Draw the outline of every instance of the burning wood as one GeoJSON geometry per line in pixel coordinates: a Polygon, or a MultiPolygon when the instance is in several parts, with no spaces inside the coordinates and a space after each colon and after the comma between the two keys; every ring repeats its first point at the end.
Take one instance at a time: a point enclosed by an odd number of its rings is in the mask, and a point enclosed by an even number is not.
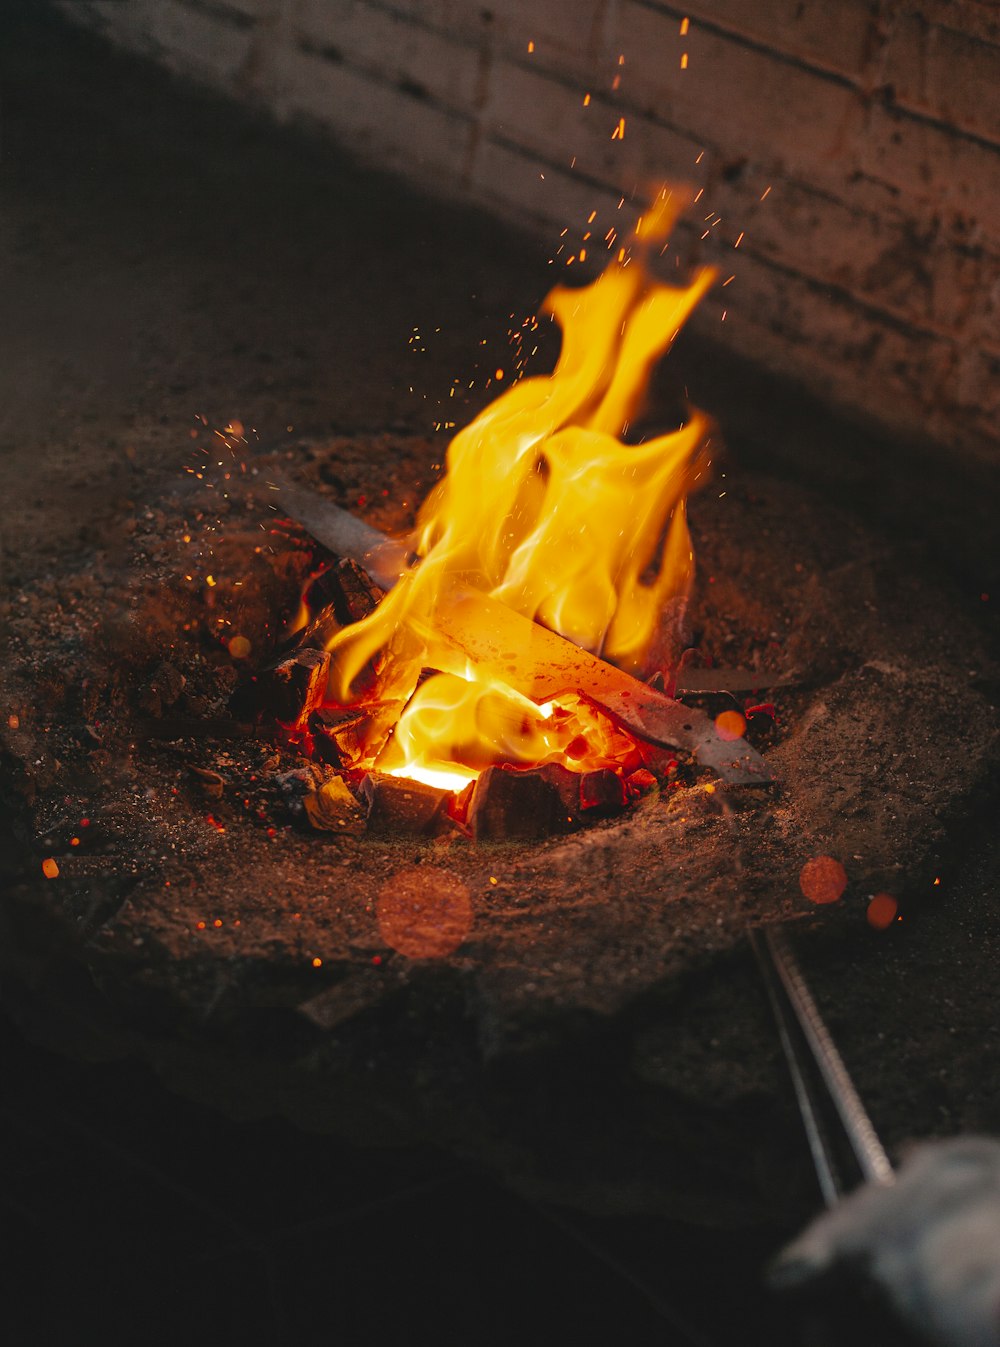
{"type": "MultiPolygon", "coordinates": [[[[441,671],[459,673],[470,660],[482,674],[505,682],[530,698],[542,702],[566,692],[579,692],[644,741],[686,751],[730,784],[766,784],[772,779],[760,755],[743,739],[722,740],[710,718],[697,709],[687,707],[483,594],[464,587],[442,594],[434,614],[434,630],[428,634],[428,661],[441,671]]],[[[334,553],[342,555],[351,546],[380,567],[380,580],[391,584],[393,569],[407,558],[404,549],[333,504],[310,498],[308,531],[334,553]]],[[[291,490],[283,498],[289,514],[298,519],[303,492],[291,490]]]]}
{"type": "Polygon", "coordinates": [[[371,833],[401,833],[413,835],[432,833],[444,814],[449,798],[449,792],[436,789],[419,781],[374,772],[366,775],[361,786],[361,797],[367,807],[367,826],[371,833]]]}
{"type": "Polygon", "coordinates": [[[299,650],[258,676],[257,696],[278,721],[293,727],[303,724],[314,710],[321,705],[330,673],[330,657],[328,652],[307,647],[299,650]]]}
{"type": "Polygon", "coordinates": [[[631,793],[623,779],[652,763],[647,746],[679,749],[732,785],[761,784],[772,779],[759,755],[742,737],[743,722],[722,732],[704,712],[683,705],[634,675],[673,680],[693,563],[685,498],[708,468],[709,422],[694,410],[676,431],[631,444],[626,438],[652,369],[715,276],[704,267],[685,289],[653,281],[643,262],[650,244],[663,242],[681,202],[664,188],[637,227],[632,251],[583,289],[555,288],[545,304],[563,330],[563,349],[552,376],[520,379],[454,438],[447,454],[447,472],[423,504],[411,542],[392,542],[337,507],[276,481],[271,505],[289,514],[342,560],[309,588],[299,623],[301,650],[273,671],[286,695],[284,719],[330,764],[373,772],[364,785],[370,827],[430,828],[440,813],[433,797],[412,788],[414,781],[455,794],[475,780],[465,821],[475,837],[526,836],[621,808],[631,793]],[[329,654],[329,679],[318,697],[312,675],[321,671],[313,646],[329,654]]]}

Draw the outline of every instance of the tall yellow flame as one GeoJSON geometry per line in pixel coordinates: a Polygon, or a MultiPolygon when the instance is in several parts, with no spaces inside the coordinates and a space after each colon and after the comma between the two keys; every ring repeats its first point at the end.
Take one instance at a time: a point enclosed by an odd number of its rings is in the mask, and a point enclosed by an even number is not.
{"type": "Polygon", "coordinates": [[[446,473],[420,508],[413,547],[421,562],[400,581],[369,618],[334,636],[330,696],[342,704],[352,702],[352,681],[377,651],[390,651],[380,694],[409,702],[378,765],[404,774],[452,771],[456,785],[492,761],[561,761],[572,767],[607,763],[607,726],[588,725],[600,742],[583,760],[566,750],[579,741],[580,723],[555,725],[521,694],[478,676],[475,667],[433,676],[413,692],[434,623],[434,609],[443,584],[460,583],[481,590],[595,654],[631,670],[641,670],[665,603],[689,588],[693,562],[684,506],[710,426],[696,411],[680,429],[636,445],[622,441],[641,404],[652,371],[716,276],[714,268],[700,268],[689,286],[680,289],[652,280],[643,260],[647,247],[666,238],[683,201],[665,188],[636,227],[635,249],[584,288],[555,287],[543,306],[563,330],[562,348],[554,372],[516,382],[453,438],[447,453],[446,473]]]}

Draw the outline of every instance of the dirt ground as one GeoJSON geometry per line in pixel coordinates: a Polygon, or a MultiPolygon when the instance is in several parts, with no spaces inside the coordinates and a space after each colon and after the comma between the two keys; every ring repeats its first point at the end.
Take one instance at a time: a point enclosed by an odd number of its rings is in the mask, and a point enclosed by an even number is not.
{"type": "MultiPolygon", "coordinates": [[[[11,9],[13,41],[0,47],[2,146],[0,214],[0,460],[6,470],[1,532],[7,652],[24,636],[28,593],[64,607],[63,577],[93,577],[108,615],[97,619],[83,600],[78,624],[130,621],[125,597],[117,611],[105,577],[164,565],[157,547],[178,503],[206,517],[207,486],[190,483],[191,452],[237,418],[260,462],[299,443],[319,446],[311,463],[333,493],[391,492],[376,523],[406,517],[444,435],[434,425],[467,419],[483,402],[486,376],[511,358],[509,330],[534,310],[551,283],[547,244],[515,235],[475,212],[443,208],[346,159],[305,128],[279,128],[113,54],[27,5],[11,9]],[[353,459],[331,485],[336,447],[353,459]]],[[[705,626],[723,638],[728,597],[747,614],[756,558],[790,550],[788,594],[761,561],[760,615],[793,614],[809,583],[790,552],[818,576],[805,647],[827,650],[830,682],[846,667],[844,653],[891,630],[909,681],[893,690],[894,664],[874,671],[873,756],[891,777],[887,736],[932,700],[923,779],[897,799],[915,812],[887,852],[909,900],[893,929],[875,934],[860,920],[815,929],[806,946],[807,972],[875,1122],[896,1155],[910,1137],[1000,1129],[1000,1045],[994,992],[1000,929],[994,882],[1000,860],[989,755],[977,756],[974,714],[998,704],[991,617],[996,601],[995,497],[980,469],[881,441],[695,336],[681,341],[658,390],[663,404],[682,388],[717,417],[727,444],[726,485],[738,502],[731,515],[715,491],[692,515],[705,540],[705,574],[740,573],[743,597],[706,592],[705,626]],[[768,498],[754,554],[745,521],[762,493],[768,498]],[[941,836],[930,820],[940,791],[941,836]]],[[[747,1191],[772,1190],[783,1218],[804,1208],[800,1168],[779,1193],[780,1152],[795,1118],[789,1098],[772,1115],[759,1100],[783,1087],[765,1010],[752,1011],[720,1049],[717,1026],[759,999],[749,959],[736,953],[740,910],[719,937],[728,987],[700,981],[689,1003],[656,998],[568,1069],[567,1082],[627,1045],[641,1097],[627,1123],[648,1129],[635,1153],[650,1156],[668,1139],[653,1114],[667,1091],[683,1117],[685,1080],[697,1078],[698,1106],[682,1126],[699,1126],[705,1089],[724,1114],[757,1099],[749,1130],[779,1129],[747,1191]]],[[[522,1187],[597,1209],[661,1209],[641,1188],[669,1188],[684,1160],[651,1177],[608,1157],[629,1147],[629,1129],[600,1110],[585,1146],[557,1155],[531,1144],[552,1119],[502,1116],[481,1152],[522,1187]],[[588,1151],[601,1129],[612,1139],[603,1157],[588,1151]]],[[[92,983],[40,1008],[53,991],[35,946],[25,959],[10,958],[7,994],[30,1037],[68,1053],[137,1052],[137,1040],[115,1026],[91,1038],[69,1019],[94,1003],[92,983]]],[[[40,845],[9,802],[4,878],[19,914],[45,905],[40,845]]],[[[216,1061],[173,1052],[159,1024],[157,1069],[184,1091],[208,1096],[216,1061]]],[[[509,1064],[455,1126],[455,1145],[469,1153],[468,1131],[526,1089],[509,1064]]],[[[411,1045],[399,1043],[395,1091],[451,1090],[470,1064],[453,1056],[438,1062],[445,1084],[401,1069],[411,1045]]],[[[480,1023],[514,1034],[519,1021],[481,1010],[490,997],[514,1006],[524,985],[504,984],[501,959],[494,987],[478,986],[480,1023]]],[[[468,989],[450,980],[415,991],[428,1024],[461,1002],[468,989]]],[[[372,999],[367,972],[315,1012],[335,1021],[372,999]]],[[[298,1005],[305,998],[284,965],[257,1003],[298,1005]]],[[[150,920],[140,900],[122,917],[115,939],[149,939],[150,920]]],[[[560,844],[581,874],[607,863],[587,838],[560,844]]],[[[294,1050],[336,1076],[346,1064],[294,1030],[294,1050]]],[[[824,750],[835,753],[854,712],[834,695],[824,750]]],[[[354,1138],[371,1126],[374,1093],[366,1086],[350,1104],[354,1138]]],[[[862,835],[879,807],[871,780],[849,811],[862,835]]],[[[746,1157],[715,1134],[722,1191],[746,1157]]],[[[94,944],[108,1004],[117,1001],[106,931],[94,944]]],[[[209,1003],[219,960],[199,966],[191,1004],[209,1003]]],[[[308,910],[309,933],[295,937],[304,959],[320,936],[324,914],[308,910]]],[[[385,1095],[387,1137],[413,1114],[385,1095]]],[[[269,1060],[253,1078],[253,1089],[287,1087],[269,1060]]],[[[552,897],[528,856],[519,885],[552,897]]],[[[345,938],[359,958],[372,959],[362,923],[345,938]]],[[[221,1092],[235,1108],[248,1085],[230,1080],[221,1092]]],[[[645,846],[642,819],[626,824],[631,846],[645,846]]],[[[572,1005],[603,1004],[592,980],[572,1005]]],[[[512,925],[524,903],[513,884],[506,895],[512,925]]],[[[179,922],[157,948],[184,945],[179,922]]],[[[316,1126],[299,1101],[278,1106],[316,1126]]],[[[266,960],[267,932],[253,953],[258,970],[266,960]]],[[[134,988],[138,958],[130,950],[127,982],[134,988]]],[[[781,838],[760,843],[772,860],[781,838]]],[[[537,957],[552,960],[548,934],[537,957]]],[[[716,1220],[734,1215],[720,1198],[716,1220]]]]}

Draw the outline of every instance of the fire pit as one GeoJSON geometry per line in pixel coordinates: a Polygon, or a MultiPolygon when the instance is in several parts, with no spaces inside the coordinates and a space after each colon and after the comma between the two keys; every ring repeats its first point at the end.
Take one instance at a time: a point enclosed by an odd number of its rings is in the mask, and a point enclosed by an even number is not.
{"type": "MultiPolygon", "coordinates": [[[[334,772],[231,710],[249,650],[272,648],[308,574],[328,558],[305,532],[262,507],[240,472],[221,501],[217,481],[191,474],[136,514],[131,564],[110,558],[32,588],[12,618],[7,752],[17,764],[15,803],[34,833],[39,882],[22,917],[90,969],[105,1002],[183,1088],[223,1099],[264,1097],[309,1124],[384,1139],[424,1136],[487,1158],[536,1190],[581,1201],[740,1220],[774,1201],[774,1178],[792,1127],[771,1032],[743,949],[745,925],[781,917],[851,940],[864,931],[871,894],[889,892],[901,909],[930,894],[963,815],[995,762],[997,740],[989,707],[972,686],[957,686],[950,651],[975,639],[944,620],[932,590],[901,578],[875,538],[802,490],[759,475],[729,474],[725,491],[705,492],[691,513],[701,569],[692,605],[701,655],[738,668],[781,667],[786,684],[770,692],[702,694],[707,715],[740,706],[779,786],[746,790],[701,773],[637,798],[628,813],[568,835],[496,844],[471,841],[463,829],[368,818],[354,797],[317,828],[309,806],[334,772]],[[820,911],[800,891],[802,867],[818,856],[832,856],[847,872],[847,894],[820,911]],[[583,1090],[597,1105],[568,1130],[564,1111],[583,1090]],[[610,1129],[622,1144],[584,1166],[583,1159],[610,1129]],[[724,1195],[695,1161],[727,1175],[724,1195]]],[[[411,522],[412,487],[432,469],[435,441],[388,434],[298,441],[245,461],[252,483],[294,470],[320,499],[381,501],[373,521],[401,534],[411,522]]]]}
{"type": "MultiPolygon", "coordinates": [[[[303,491],[269,482],[279,511],[288,510],[342,560],[314,577],[306,588],[291,650],[262,671],[241,701],[276,719],[284,740],[339,770],[305,794],[307,817],[318,829],[358,831],[363,803],[369,831],[426,835],[452,823],[475,840],[533,839],[620,811],[630,799],[680,783],[677,754],[684,754],[728,784],[762,786],[773,780],[762,758],[744,739],[745,715],[732,707],[712,719],[660,690],[757,691],[784,680],[763,670],[685,670],[686,608],[693,566],[685,493],[709,471],[710,423],[694,411],[671,433],[623,441],[643,401],[654,361],[675,339],[685,318],[716,276],[704,267],[686,289],[652,280],[645,261],[651,249],[663,249],[684,195],[664,186],[602,277],[587,287],[553,289],[544,307],[566,330],[554,373],[518,380],[449,444],[445,475],[422,505],[412,551],[303,491]]],[[[253,643],[237,634],[226,647],[239,658],[249,654],[253,643]]]]}
{"type": "Polygon", "coordinates": [[[786,1161],[797,1129],[768,1019],[743,942],[747,923],[791,919],[831,969],[875,933],[866,917],[873,894],[894,898],[904,926],[935,893],[997,762],[997,728],[980,634],[863,511],[839,508],[801,474],[717,455],[710,484],[690,504],[697,569],[688,605],[689,687],[681,703],[709,719],[737,713],[777,784],[736,788],[687,760],[655,762],[620,814],[601,799],[570,827],[499,841],[438,809],[431,830],[379,795],[325,790],[342,772],[288,729],[275,702],[261,718],[245,690],[289,653],[283,645],[308,578],[338,562],[265,494],[279,477],[399,539],[412,535],[418,505],[439,477],[444,441],[408,426],[294,436],[262,447],[248,424],[194,422],[184,470],[138,478],[117,547],[86,537],[18,589],[9,620],[3,716],[7,809],[30,853],[30,873],[10,905],[5,967],[85,1053],[139,1051],[179,1088],[234,1110],[283,1111],[295,1121],[368,1141],[424,1138],[486,1160],[529,1190],[591,1207],[664,1211],[704,1220],[737,1221],[809,1206],[810,1196],[786,1161]],[[823,908],[801,890],[803,869],[824,856],[842,868],[848,887],[823,908]]]}

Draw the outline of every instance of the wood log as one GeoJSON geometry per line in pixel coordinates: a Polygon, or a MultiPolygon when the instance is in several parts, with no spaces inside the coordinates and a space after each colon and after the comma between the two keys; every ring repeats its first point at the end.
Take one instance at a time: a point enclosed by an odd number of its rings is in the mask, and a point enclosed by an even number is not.
{"type": "Polygon", "coordinates": [[[334,767],[352,768],[363,758],[372,760],[383,747],[402,710],[402,703],[398,701],[384,701],[356,707],[319,706],[309,718],[308,724],[317,756],[334,767]]]}
{"type": "Polygon", "coordinates": [[[550,834],[563,807],[558,792],[540,769],[521,770],[495,765],[486,768],[476,780],[468,809],[468,827],[475,841],[523,841],[540,839],[550,834]]]}
{"type": "Polygon", "coordinates": [[[628,797],[622,779],[615,771],[605,768],[582,774],[579,779],[579,796],[581,809],[592,816],[611,816],[620,812],[625,806],[628,797]]]}
{"type": "Polygon", "coordinates": [[[365,777],[361,786],[361,798],[367,809],[367,825],[369,833],[387,835],[400,834],[413,836],[428,835],[434,832],[444,816],[451,793],[437,789],[418,781],[372,771],[365,777]]]}
{"type": "Polygon", "coordinates": [[[311,615],[309,623],[296,636],[297,645],[324,648],[337,632],[370,615],[384,596],[385,592],[358,562],[346,556],[319,574],[306,588],[303,599],[311,615]]]}
{"type": "MultiPolygon", "coordinates": [[[[709,717],[658,692],[487,595],[458,585],[443,589],[432,617],[438,637],[429,639],[427,663],[464,677],[466,658],[540,703],[564,692],[582,693],[640,739],[683,749],[730,784],[766,784],[773,779],[761,756],[743,739],[722,741],[709,717]]],[[[338,507],[294,489],[285,488],[282,502],[314,537],[340,556],[356,556],[379,582],[390,587],[406,567],[407,550],[338,507]]]]}
{"type": "Polygon", "coordinates": [[[304,725],[313,711],[319,706],[325,693],[330,670],[330,656],[326,651],[304,648],[282,660],[271,669],[263,671],[258,675],[254,687],[254,694],[259,706],[283,724],[293,726],[304,725]]]}

